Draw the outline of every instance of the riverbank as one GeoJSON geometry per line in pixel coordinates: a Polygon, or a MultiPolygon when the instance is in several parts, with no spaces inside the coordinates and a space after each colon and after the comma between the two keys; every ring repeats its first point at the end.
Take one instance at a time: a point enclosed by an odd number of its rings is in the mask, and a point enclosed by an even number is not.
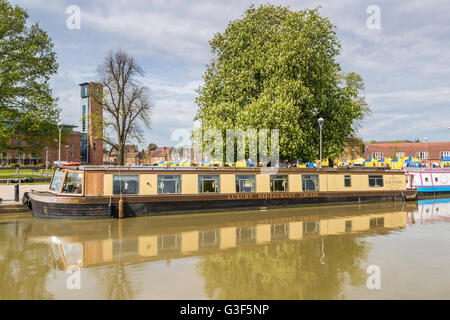
{"type": "Polygon", "coordinates": [[[49,186],[48,184],[36,184],[32,185],[19,185],[19,202],[14,202],[14,185],[0,185],[0,197],[3,201],[0,201],[0,214],[5,214],[19,212],[27,212],[28,208],[22,204],[22,198],[24,193],[33,190],[43,191],[48,190],[49,186]]]}

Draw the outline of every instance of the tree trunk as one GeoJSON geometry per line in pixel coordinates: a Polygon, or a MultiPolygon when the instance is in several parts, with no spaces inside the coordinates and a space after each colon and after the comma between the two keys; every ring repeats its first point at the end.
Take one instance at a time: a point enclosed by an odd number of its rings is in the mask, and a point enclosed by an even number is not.
{"type": "Polygon", "coordinates": [[[123,166],[125,163],[125,146],[122,144],[120,144],[119,147],[119,165],[123,166]]]}

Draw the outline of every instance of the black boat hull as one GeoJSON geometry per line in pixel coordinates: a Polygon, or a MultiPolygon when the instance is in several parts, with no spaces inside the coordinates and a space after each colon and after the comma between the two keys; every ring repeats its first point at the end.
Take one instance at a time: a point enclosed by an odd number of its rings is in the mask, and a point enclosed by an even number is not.
{"type": "MultiPolygon", "coordinates": [[[[393,201],[405,201],[403,192],[379,192],[371,194],[367,192],[329,193],[315,193],[310,196],[303,194],[299,196],[292,195],[288,197],[273,198],[273,196],[263,197],[237,197],[230,195],[191,197],[180,196],[175,199],[158,199],[153,201],[148,199],[140,199],[136,197],[123,198],[125,218],[132,217],[193,212],[203,212],[275,207],[315,204],[326,204],[348,202],[393,201]]],[[[26,195],[27,199],[24,201],[36,217],[53,218],[119,218],[119,207],[118,198],[111,199],[106,197],[93,199],[84,198],[79,201],[74,198],[54,196],[48,202],[45,197],[40,197],[33,193],[26,195]],[[72,201],[63,201],[68,198],[72,201]]],[[[409,196],[416,194],[409,192],[409,196]]]]}

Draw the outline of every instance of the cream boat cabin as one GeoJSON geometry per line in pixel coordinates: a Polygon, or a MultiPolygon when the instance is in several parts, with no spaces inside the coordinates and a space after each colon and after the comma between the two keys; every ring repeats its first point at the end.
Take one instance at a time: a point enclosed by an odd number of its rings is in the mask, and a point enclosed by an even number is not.
{"type": "Polygon", "coordinates": [[[35,216],[48,217],[129,217],[177,212],[223,210],[238,208],[250,208],[338,202],[389,200],[402,199],[416,195],[416,190],[406,190],[406,178],[402,171],[379,169],[319,169],[281,168],[250,168],[188,168],[79,166],[75,168],[65,167],[55,170],[48,192],[32,192],[25,195],[23,199],[35,216]]]}

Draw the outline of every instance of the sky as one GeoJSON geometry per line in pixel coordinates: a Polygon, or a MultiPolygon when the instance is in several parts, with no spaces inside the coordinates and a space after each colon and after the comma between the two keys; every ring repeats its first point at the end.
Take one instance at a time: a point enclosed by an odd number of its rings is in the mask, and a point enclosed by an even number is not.
{"type": "Polygon", "coordinates": [[[152,104],[152,128],[145,131],[143,147],[153,142],[160,146],[176,146],[194,126],[193,119],[198,108],[195,103],[196,91],[202,83],[202,77],[212,57],[208,41],[218,32],[223,32],[230,21],[240,18],[250,5],[269,4],[288,6],[293,10],[321,7],[319,12],[335,25],[337,36],[342,46],[341,54],[337,58],[344,72],[357,72],[365,81],[365,97],[372,111],[362,123],[357,133],[365,141],[407,140],[450,141],[450,3],[446,0],[384,0],[339,0],[317,1],[309,0],[271,1],[221,0],[90,0],[47,0],[10,0],[11,4],[16,4],[28,10],[30,17],[29,22],[38,22],[53,40],[59,65],[58,73],[51,79],[51,86],[59,100],[62,122],[79,124],[81,116],[79,83],[98,80],[96,69],[110,50],[123,49],[135,57],[146,73],[141,82],[150,88],[152,104]],[[72,12],[67,10],[72,4],[80,8],[80,28],[67,28],[72,12]],[[379,15],[373,10],[373,6],[379,9],[379,15]]]}

